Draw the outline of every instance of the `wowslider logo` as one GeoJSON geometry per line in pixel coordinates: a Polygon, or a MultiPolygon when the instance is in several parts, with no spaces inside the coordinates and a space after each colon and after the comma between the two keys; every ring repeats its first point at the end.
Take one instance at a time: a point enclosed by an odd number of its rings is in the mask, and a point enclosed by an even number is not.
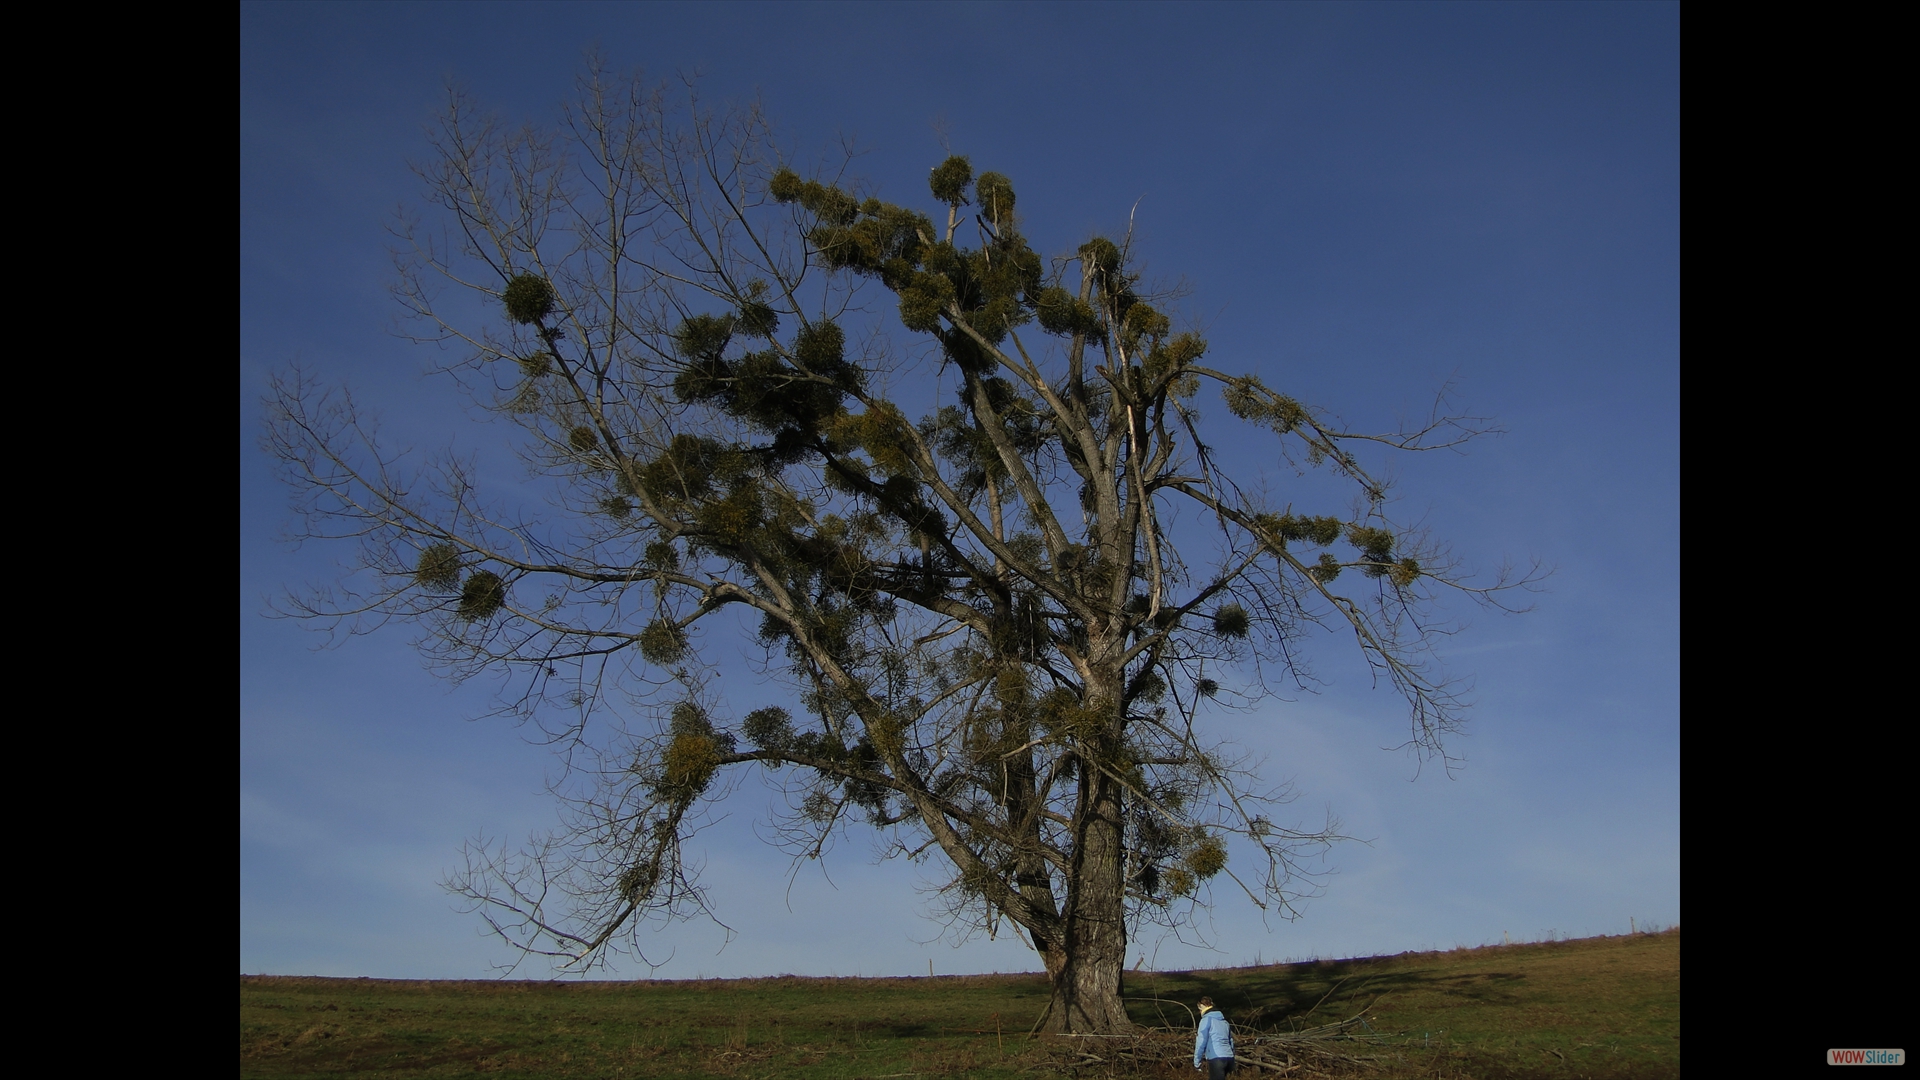
{"type": "Polygon", "coordinates": [[[1904,1049],[1828,1049],[1827,1054],[1827,1063],[1831,1065],[1904,1065],[1904,1049]]]}

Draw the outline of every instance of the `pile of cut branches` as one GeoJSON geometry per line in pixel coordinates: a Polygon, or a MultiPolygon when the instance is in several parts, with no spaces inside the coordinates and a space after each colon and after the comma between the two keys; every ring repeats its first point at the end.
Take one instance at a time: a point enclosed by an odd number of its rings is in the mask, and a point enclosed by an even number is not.
{"type": "MultiPolygon", "coordinates": [[[[1389,1037],[1373,1030],[1362,1013],[1346,1020],[1293,1032],[1245,1033],[1235,1031],[1236,1071],[1249,1077],[1270,1074],[1292,1077],[1326,1076],[1371,1071],[1394,1060],[1379,1048],[1389,1037]]],[[[1192,1074],[1193,1033],[1173,1028],[1143,1028],[1133,1034],[1105,1036],[1051,1035],[1055,1050],[1043,1068],[1069,1074],[1168,1076],[1192,1074]]]]}

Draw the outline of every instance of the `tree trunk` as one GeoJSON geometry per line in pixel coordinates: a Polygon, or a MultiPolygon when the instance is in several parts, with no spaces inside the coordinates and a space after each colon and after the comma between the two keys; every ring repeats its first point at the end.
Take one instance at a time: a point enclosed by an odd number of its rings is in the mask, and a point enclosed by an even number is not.
{"type": "Polygon", "coordinates": [[[1111,778],[1093,769],[1083,767],[1081,783],[1088,785],[1083,802],[1086,818],[1069,889],[1064,957],[1048,956],[1049,964],[1053,995],[1049,1030],[1093,1034],[1121,1034],[1134,1030],[1120,998],[1127,945],[1126,935],[1120,787],[1111,778]]]}
{"type": "Polygon", "coordinates": [[[1053,978],[1048,1030],[1089,1034],[1124,1034],[1133,1031],[1133,1024],[1127,1017],[1121,995],[1125,943],[1122,933],[1094,943],[1083,942],[1080,948],[1068,957],[1053,978]]]}

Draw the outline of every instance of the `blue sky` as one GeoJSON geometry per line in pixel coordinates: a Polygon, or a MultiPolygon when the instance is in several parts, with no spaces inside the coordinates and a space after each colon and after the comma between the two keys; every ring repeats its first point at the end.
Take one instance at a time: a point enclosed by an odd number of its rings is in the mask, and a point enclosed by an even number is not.
{"type": "MultiPolygon", "coordinates": [[[[522,490],[500,426],[474,424],[426,369],[435,356],[396,337],[386,226],[421,193],[409,167],[449,77],[510,120],[552,120],[590,46],[658,76],[697,70],[708,99],[759,98],[802,162],[849,138],[863,151],[854,168],[890,200],[928,206],[925,172],[951,148],[1013,178],[1028,234],[1047,252],[1135,222],[1150,273],[1190,286],[1181,314],[1206,328],[1211,360],[1372,428],[1420,410],[1449,377],[1462,403],[1507,429],[1466,452],[1398,461],[1400,516],[1422,519],[1474,567],[1540,558],[1555,572],[1526,616],[1455,609],[1467,625],[1443,654],[1477,689],[1462,769],[1451,777],[1387,750],[1405,730],[1398,700],[1370,685],[1336,635],[1315,643],[1320,691],[1219,721],[1221,734],[1268,760],[1266,776],[1294,782],[1304,818],[1332,810],[1359,841],[1335,849],[1322,894],[1297,922],[1274,922],[1222,890],[1201,943],[1145,937],[1135,951],[1163,970],[1295,957],[1362,955],[1679,922],[1678,6],[1670,5],[1279,4],[491,5],[243,4],[241,11],[241,584],[240,965],[243,972],[482,978],[508,956],[436,886],[469,836],[518,837],[552,823],[551,756],[488,711],[489,685],[451,686],[424,668],[400,626],[326,650],[311,629],[264,616],[274,592],[335,577],[351,551],[283,544],[288,498],[255,445],[266,378],[296,361],[380,410],[396,444],[475,453],[499,493],[522,490]]],[[[1010,937],[957,943],[929,918],[919,870],[875,861],[870,837],[849,833],[826,861],[796,868],[757,838],[773,793],[745,776],[694,843],[728,932],[703,923],[665,929],[648,948],[664,977],[1032,970],[1032,953],[1010,937]]],[[[1254,437],[1233,437],[1236,469],[1285,491],[1295,480],[1254,437]]]]}

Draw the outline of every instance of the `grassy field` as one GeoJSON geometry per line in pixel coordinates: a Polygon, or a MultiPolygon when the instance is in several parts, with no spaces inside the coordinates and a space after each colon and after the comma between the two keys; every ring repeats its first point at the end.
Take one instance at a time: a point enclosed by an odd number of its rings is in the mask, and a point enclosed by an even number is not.
{"type": "MultiPolygon", "coordinates": [[[[1009,1078],[1059,1070],[1067,1040],[1026,1037],[1048,1000],[1041,975],[882,979],[781,978],[666,982],[449,982],[242,976],[240,990],[240,1075],[260,1078],[369,1073],[383,1076],[853,1078],[962,1077],[1009,1078]]],[[[1350,1073],[1380,1077],[1671,1077],[1679,1074],[1679,930],[1661,933],[1248,968],[1129,974],[1127,992],[1136,1021],[1192,1030],[1186,1004],[1206,993],[1220,1003],[1243,1040],[1255,1029],[1285,1031],[1363,1015],[1378,1038],[1350,1049],[1375,1061],[1350,1073]]],[[[1135,1075],[1128,1068],[1095,1065],[1074,1075],[1135,1075]]],[[[1137,1075],[1195,1076],[1186,1065],[1137,1075]]],[[[1248,1068],[1236,1076],[1280,1075],[1248,1068]]]]}

